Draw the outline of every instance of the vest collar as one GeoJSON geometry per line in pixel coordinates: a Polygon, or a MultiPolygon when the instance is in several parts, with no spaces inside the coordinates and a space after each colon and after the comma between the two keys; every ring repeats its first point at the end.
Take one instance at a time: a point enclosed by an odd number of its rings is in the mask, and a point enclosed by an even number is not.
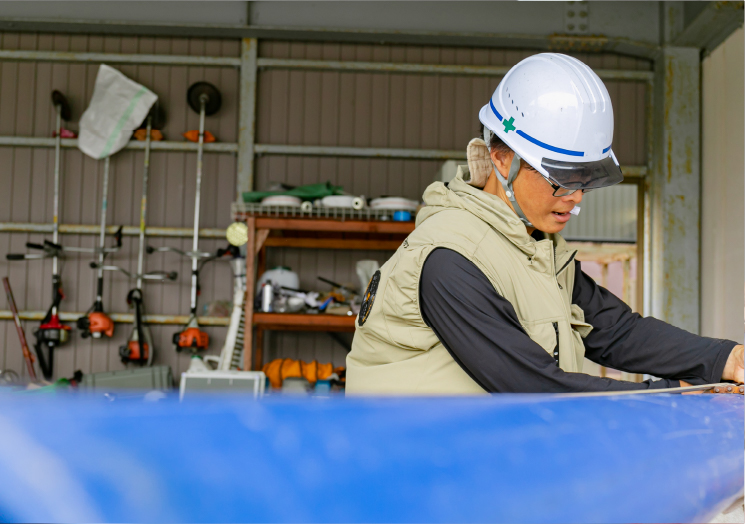
{"type": "Polygon", "coordinates": [[[416,222],[417,226],[429,217],[444,209],[453,208],[466,210],[484,221],[500,233],[519,249],[531,258],[537,255],[553,256],[553,250],[547,245],[553,242],[556,250],[556,269],[558,270],[569,256],[566,243],[560,234],[546,235],[547,240],[537,241],[529,235],[525,226],[507,204],[499,198],[472,186],[463,180],[470,178],[468,166],[458,166],[457,175],[446,185],[441,182],[432,183],[424,192],[423,199],[426,205],[417,215],[416,222]]]}

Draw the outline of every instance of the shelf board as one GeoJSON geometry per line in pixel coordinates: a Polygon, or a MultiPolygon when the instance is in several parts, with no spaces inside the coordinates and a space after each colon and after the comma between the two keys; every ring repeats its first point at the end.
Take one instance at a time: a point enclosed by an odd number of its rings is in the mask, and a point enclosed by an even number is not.
{"type": "Polygon", "coordinates": [[[253,318],[253,323],[258,328],[267,330],[316,331],[328,331],[351,332],[355,331],[355,324],[356,316],[342,316],[326,314],[279,313],[269,313],[255,312],[253,318]]]}
{"type": "Polygon", "coordinates": [[[394,251],[398,249],[401,244],[402,240],[351,239],[337,238],[318,238],[296,237],[268,237],[264,244],[267,247],[285,247],[302,248],[325,249],[379,250],[394,251]]]}
{"type": "Polygon", "coordinates": [[[369,233],[380,234],[396,234],[407,235],[413,231],[415,226],[413,221],[404,222],[386,221],[337,220],[329,219],[296,218],[256,217],[256,229],[298,231],[331,232],[369,233]]]}

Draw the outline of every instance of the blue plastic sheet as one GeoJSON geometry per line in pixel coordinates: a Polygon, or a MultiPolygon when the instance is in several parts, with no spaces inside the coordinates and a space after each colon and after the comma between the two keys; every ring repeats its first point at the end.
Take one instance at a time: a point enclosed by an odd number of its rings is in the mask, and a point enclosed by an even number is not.
{"type": "Polygon", "coordinates": [[[706,522],[738,497],[743,487],[743,396],[654,394],[601,397],[554,397],[546,395],[498,395],[484,398],[372,399],[303,399],[276,398],[256,401],[232,397],[199,398],[179,404],[173,397],[159,402],[68,397],[0,396],[0,519],[15,522],[706,522]]]}

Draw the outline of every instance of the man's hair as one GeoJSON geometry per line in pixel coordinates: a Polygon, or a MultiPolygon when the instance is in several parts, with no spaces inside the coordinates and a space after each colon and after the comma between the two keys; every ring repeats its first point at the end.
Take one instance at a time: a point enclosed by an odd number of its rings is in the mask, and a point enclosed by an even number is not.
{"type": "MultiPolygon", "coordinates": [[[[513,152],[511,148],[501,140],[497,134],[492,132],[490,135],[490,139],[489,146],[490,150],[494,150],[499,152],[505,154],[513,152]]],[[[526,168],[533,171],[536,171],[536,169],[521,158],[521,168],[526,168]]],[[[483,138],[485,126],[481,123],[480,132],[480,137],[483,138]]]]}
{"type": "MultiPolygon", "coordinates": [[[[509,153],[513,151],[510,147],[501,140],[497,134],[492,132],[490,135],[490,141],[489,146],[490,150],[495,150],[499,152],[504,154],[509,153]]],[[[485,125],[481,124],[480,129],[480,135],[483,139],[485,129],[485,125]]]]}

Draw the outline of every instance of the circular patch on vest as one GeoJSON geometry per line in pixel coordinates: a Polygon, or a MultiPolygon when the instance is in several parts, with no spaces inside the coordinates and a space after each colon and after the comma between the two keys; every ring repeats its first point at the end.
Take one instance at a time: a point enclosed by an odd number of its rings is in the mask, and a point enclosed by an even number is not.
{"type": "Polygon", "coordinates": [[[381,275],[380,271],[378,269],[372,277],[363,296],[363,301],[358,318],[358,326],[363,326],[369,315],[373,305],[381,275]]]}

